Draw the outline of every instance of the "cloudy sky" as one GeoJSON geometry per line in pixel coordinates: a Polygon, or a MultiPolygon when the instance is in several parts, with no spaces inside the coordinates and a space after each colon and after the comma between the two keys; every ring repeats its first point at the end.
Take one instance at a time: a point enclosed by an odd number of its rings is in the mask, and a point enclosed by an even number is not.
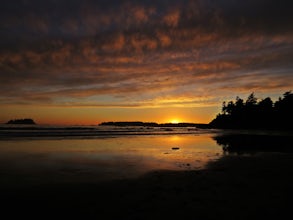
{"type": "Polygon", "coordinates": [[[276,99],[285,92],[293,89],[293,2],[288,0],[140,0],[133,1],[126,0],[5,0],[0,3],[0,122],[5,122],[10,119],[29,117],[40,123],[75,124],[94,124],[104,121],[132,120],[166,122],[176,119],[180,121],[208,123],[220,111],[222,102],[226,100],[234,100],[237,95],[245,99],[253,91],[259,99],[269,96],[276,99]]]}

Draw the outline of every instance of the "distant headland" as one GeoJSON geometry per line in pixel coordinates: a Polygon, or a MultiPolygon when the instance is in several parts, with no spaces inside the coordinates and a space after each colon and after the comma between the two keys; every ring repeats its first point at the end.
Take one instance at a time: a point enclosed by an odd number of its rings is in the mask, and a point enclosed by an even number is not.
{"type": "Polygon", "coordinates": [[[132,121],[119,121],[117,122],[104,122],[98,125],[103,126],[132,126],[151,127],[191,127],[202,128],[206,128],[210,126],[206,124],[194,123],[162,123],[150,122],[132,121]]]}
{"type": "Polygon", "coordinates": [[[36,124],[33,119],[13,119],[15,120],[10,120],[5,124],[19,124],[30,125],[34,125],[36,124]]]}

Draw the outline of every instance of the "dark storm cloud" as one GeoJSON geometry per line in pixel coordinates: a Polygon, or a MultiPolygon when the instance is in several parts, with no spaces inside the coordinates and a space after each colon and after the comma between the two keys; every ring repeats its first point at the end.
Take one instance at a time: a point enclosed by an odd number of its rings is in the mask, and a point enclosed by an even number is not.
{"type": "Polygon", "coordinates": [[[183,98],[182,103],[193,103],[192,96],[202,94],[206,97],[216,96],[212,91],[230,91],[258,89],[265,90],[290,88],[292,79],[293,32],[292,27],[293,18],[291,1],[235,0],[190,0],[136,1],[52,0],[48,1],[26,0],[13,0],[1,2],[0,17],[0,97],[3,103],[17,103],[21,98],[23,102],[52,102],[60,97],[79,99],[87,97],[106,95],[123,98],[131,96],[134,100],[151,103],[151,100],[183,98]]]}
{"type": "Polygon", "coordinates": [[[271,31],[291,28],[290,24],[293,16],[290,10],[293,4],[291,1],[273,1],[255,0],[242,1],[230,0],[209,1],[198,0],[192,1],[188,0],[176,1],[91,1],[81,1],[75,0],[71,1],[61,0],[57,1],[19,0],[13,0],[11,1],[5,1],[1,6],[1,38],[15,43],[19,40],[25,41],[40,40],[48,38],[73,38],[91,35],[93,36],[111,33],[118,31],[148,31],[153,32],[154,28],[167,29],[178,27],[183,28],[192,28],[199,27],[207,31],[227,28],[227,31],[235,32],[235,29],[252,28],[257,28],[257,30],[271,31]]]}

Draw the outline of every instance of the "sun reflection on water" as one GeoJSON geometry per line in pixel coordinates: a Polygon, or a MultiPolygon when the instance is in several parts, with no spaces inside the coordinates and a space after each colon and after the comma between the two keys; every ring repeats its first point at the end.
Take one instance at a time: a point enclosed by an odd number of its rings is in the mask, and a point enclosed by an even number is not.
{"type": "Polygon", "coordinates": [[[37,140],[15,141],[2,141],[0,149],[0,161],[7,171],[14,173],[24,173],[30,176],[51,174],[56,179],[74,178],[74,181],[87,180],[89,179],[94,180],[134,177],[156,170],[194,170],[203,168],[209,162],[222,156],[222,149],[212,140],[210,135],[167,135],[133,136],[126,136],[113,138],[62,140],[37,140]]]}

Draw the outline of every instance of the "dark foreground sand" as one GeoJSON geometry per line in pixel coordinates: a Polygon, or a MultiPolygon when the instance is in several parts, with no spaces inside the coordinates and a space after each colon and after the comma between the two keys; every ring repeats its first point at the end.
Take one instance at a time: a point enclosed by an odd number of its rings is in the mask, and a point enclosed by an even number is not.
{"type": "Polygon", "coordinates": [[[18,218],[31,219],[112,219],[214,219],[264,219],[268,218],[285,219],[286,214],[292,214],[293,153],[259,153],[252,156],[227,156],[209,165],[207,169],[199,171],[169,172],[160,171],[151,173],[137,179],[112,181],[103,183],[93,182],[90,178],[82,183],[62,183],[55,180],[55,184],[42,184],[32,187],[28,185],[24,187],[1,187],[1,216],[7,215],[6,219],[18,218]]]}

